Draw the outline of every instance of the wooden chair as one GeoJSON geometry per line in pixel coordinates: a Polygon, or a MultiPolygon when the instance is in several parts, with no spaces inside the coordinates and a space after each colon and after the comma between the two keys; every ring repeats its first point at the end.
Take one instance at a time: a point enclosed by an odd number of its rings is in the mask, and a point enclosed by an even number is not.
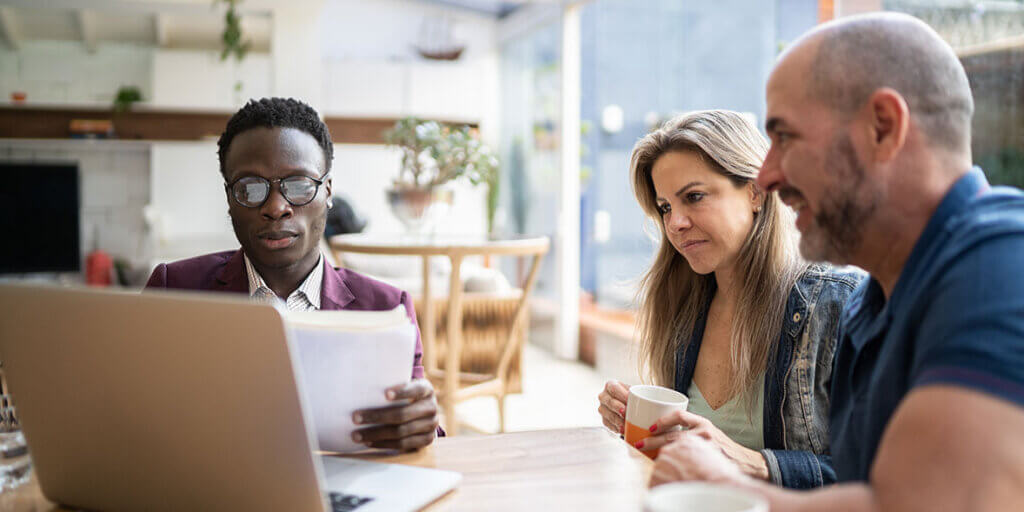
{"type": "MultiPolygon", "coordinates": [[[[456,402],[477,396],[493,396],[497,401],[499,417],[499,432],[505,432],[505,396],[522,391],[522,352],[529,326],[528,307],[517,325],[516,315],[522,296],[522,289],[504,293],[465,293],[462,300],[462,348],[459,369],[459,389],[456,393],[456,402]]],[[[431,349],[435,368],[426,368],[427,375],[437,387],[439,395],[444,395],[444,378],[449,348],[447,333],[448,299],[443,297],[435,297],[433,307],[435,318],[435,333],[431,349]]],[[[419,313],[418,320],[421,332],[426,328],[426,317],[419,313]]],[[[415,305],[417,312],[425,311],[423,300],[418,298],[415,305]]]]}

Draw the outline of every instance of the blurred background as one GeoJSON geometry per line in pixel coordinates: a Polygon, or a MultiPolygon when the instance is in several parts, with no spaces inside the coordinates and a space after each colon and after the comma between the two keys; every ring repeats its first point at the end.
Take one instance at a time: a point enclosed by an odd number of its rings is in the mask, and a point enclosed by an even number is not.
{"type": "MultiPolygon", "coordinates": [[[[216,156],[216,140],[229,116],[251,98],[289,95],[311,104],[325,119],[335,140],[334,185],[367,235],[398,238],[409,231],[386,198],[401,169],[401,148],[386,143],[383,133],[405,117],[437,121],[444,126],[465,126],[498,160],[495,174],[481,183],[452,179],[450,205],[428,228],[437,236],[548,236],[551,242],[530,301],[520,394],[508,397],[507,430],[598,424],[596,395],[606,378],[637,382],[633,329],[635,284],[649,263],[655,246],[627,181],[629,152],[637,139],[676,113],[705,108],[737,109],[763,125],[765,81],[780,50],[815,24],[856,13],[885,10],[909,13],[932,25],[959,53],[975,93],[974,157],[994,183],[1024,186],[1024,1],[912,0],[719,0],[714,2],[671,0],[513,1],[487,0],[47,0],[0,1],[0,201],[4,233],[0,279],[84,283],[90,272],[108,273],[99,282],[139,290],[155,264],[238,246],[231,229],[216,156]]],[[[405,260],[340,255],[343,264],[417,292],[422,270],[405,260]]],[[[486,291],[521,282],[522,262],[471,258],[464,272],[486,291]]],[[[459,405],[469,430],[492,431],[500,429],[493,400],[475,399],[459,405]]],[[[431,272],[446,273],[442,260],[431,272]]]]}

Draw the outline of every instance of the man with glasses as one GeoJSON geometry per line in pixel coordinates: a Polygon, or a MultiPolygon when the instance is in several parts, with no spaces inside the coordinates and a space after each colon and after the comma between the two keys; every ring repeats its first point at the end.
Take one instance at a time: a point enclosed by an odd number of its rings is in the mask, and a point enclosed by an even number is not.
{"type": "MultiPolygon", "coordinates": [[[[403,304],[415,326],[415,314],[410,296],[403,291],[345,269],[338,269],[326,264],[319,248],[332,198],[331,166],[334,148],[327,128],[313,108],[295,99],[268,98],[250,101],[231,118],[218,142],[218,153],[232,225],[241,248],[156,266],[146,287],[245,293],[257,300],[280,301],[290,310],[387,310],[403,304]]],[[[353,420],[358,424],[376,424],[353,432],[353,439],[370,447],[409,450],[429,445],[439,431],[434,389],[424,377],[421,361],[423,347],[417,335],[412,382],[388,389],[385,397],[397,405],[379,409],[356,411],[353,420]]]]}

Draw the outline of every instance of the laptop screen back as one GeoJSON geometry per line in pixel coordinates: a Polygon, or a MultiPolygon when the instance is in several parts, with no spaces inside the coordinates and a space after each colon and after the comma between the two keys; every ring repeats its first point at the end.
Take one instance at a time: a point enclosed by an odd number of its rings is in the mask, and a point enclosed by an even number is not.
{"type": "Polygon", "coordinates": [[[81,507],[110,510],[323,510],[324,499],[319,489],[320,469],[313,461],[312,446],[280,315],[270,306],[205,294],[156,293],[134,294],[2,285],[0,289],[0,354],[43,493],[52,501],[81,507]]]}

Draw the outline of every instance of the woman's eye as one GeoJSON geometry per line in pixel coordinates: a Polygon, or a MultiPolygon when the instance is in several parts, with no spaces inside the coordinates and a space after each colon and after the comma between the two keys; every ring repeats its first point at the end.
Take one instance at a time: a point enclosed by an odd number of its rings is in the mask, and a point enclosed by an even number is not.
{"type": "Polygon", "coordinates": [[[669,204],[665,203],[657,206],[657,209],[660,214],[663,215],[667,214],[671,209],[669,204]]]}
{"type": "Polygon", "coordinates": [[[699,201],[703,199],[706,194],[699,192],[689,192],[686,196],[688,202],[694,203],[699,201]]]}

